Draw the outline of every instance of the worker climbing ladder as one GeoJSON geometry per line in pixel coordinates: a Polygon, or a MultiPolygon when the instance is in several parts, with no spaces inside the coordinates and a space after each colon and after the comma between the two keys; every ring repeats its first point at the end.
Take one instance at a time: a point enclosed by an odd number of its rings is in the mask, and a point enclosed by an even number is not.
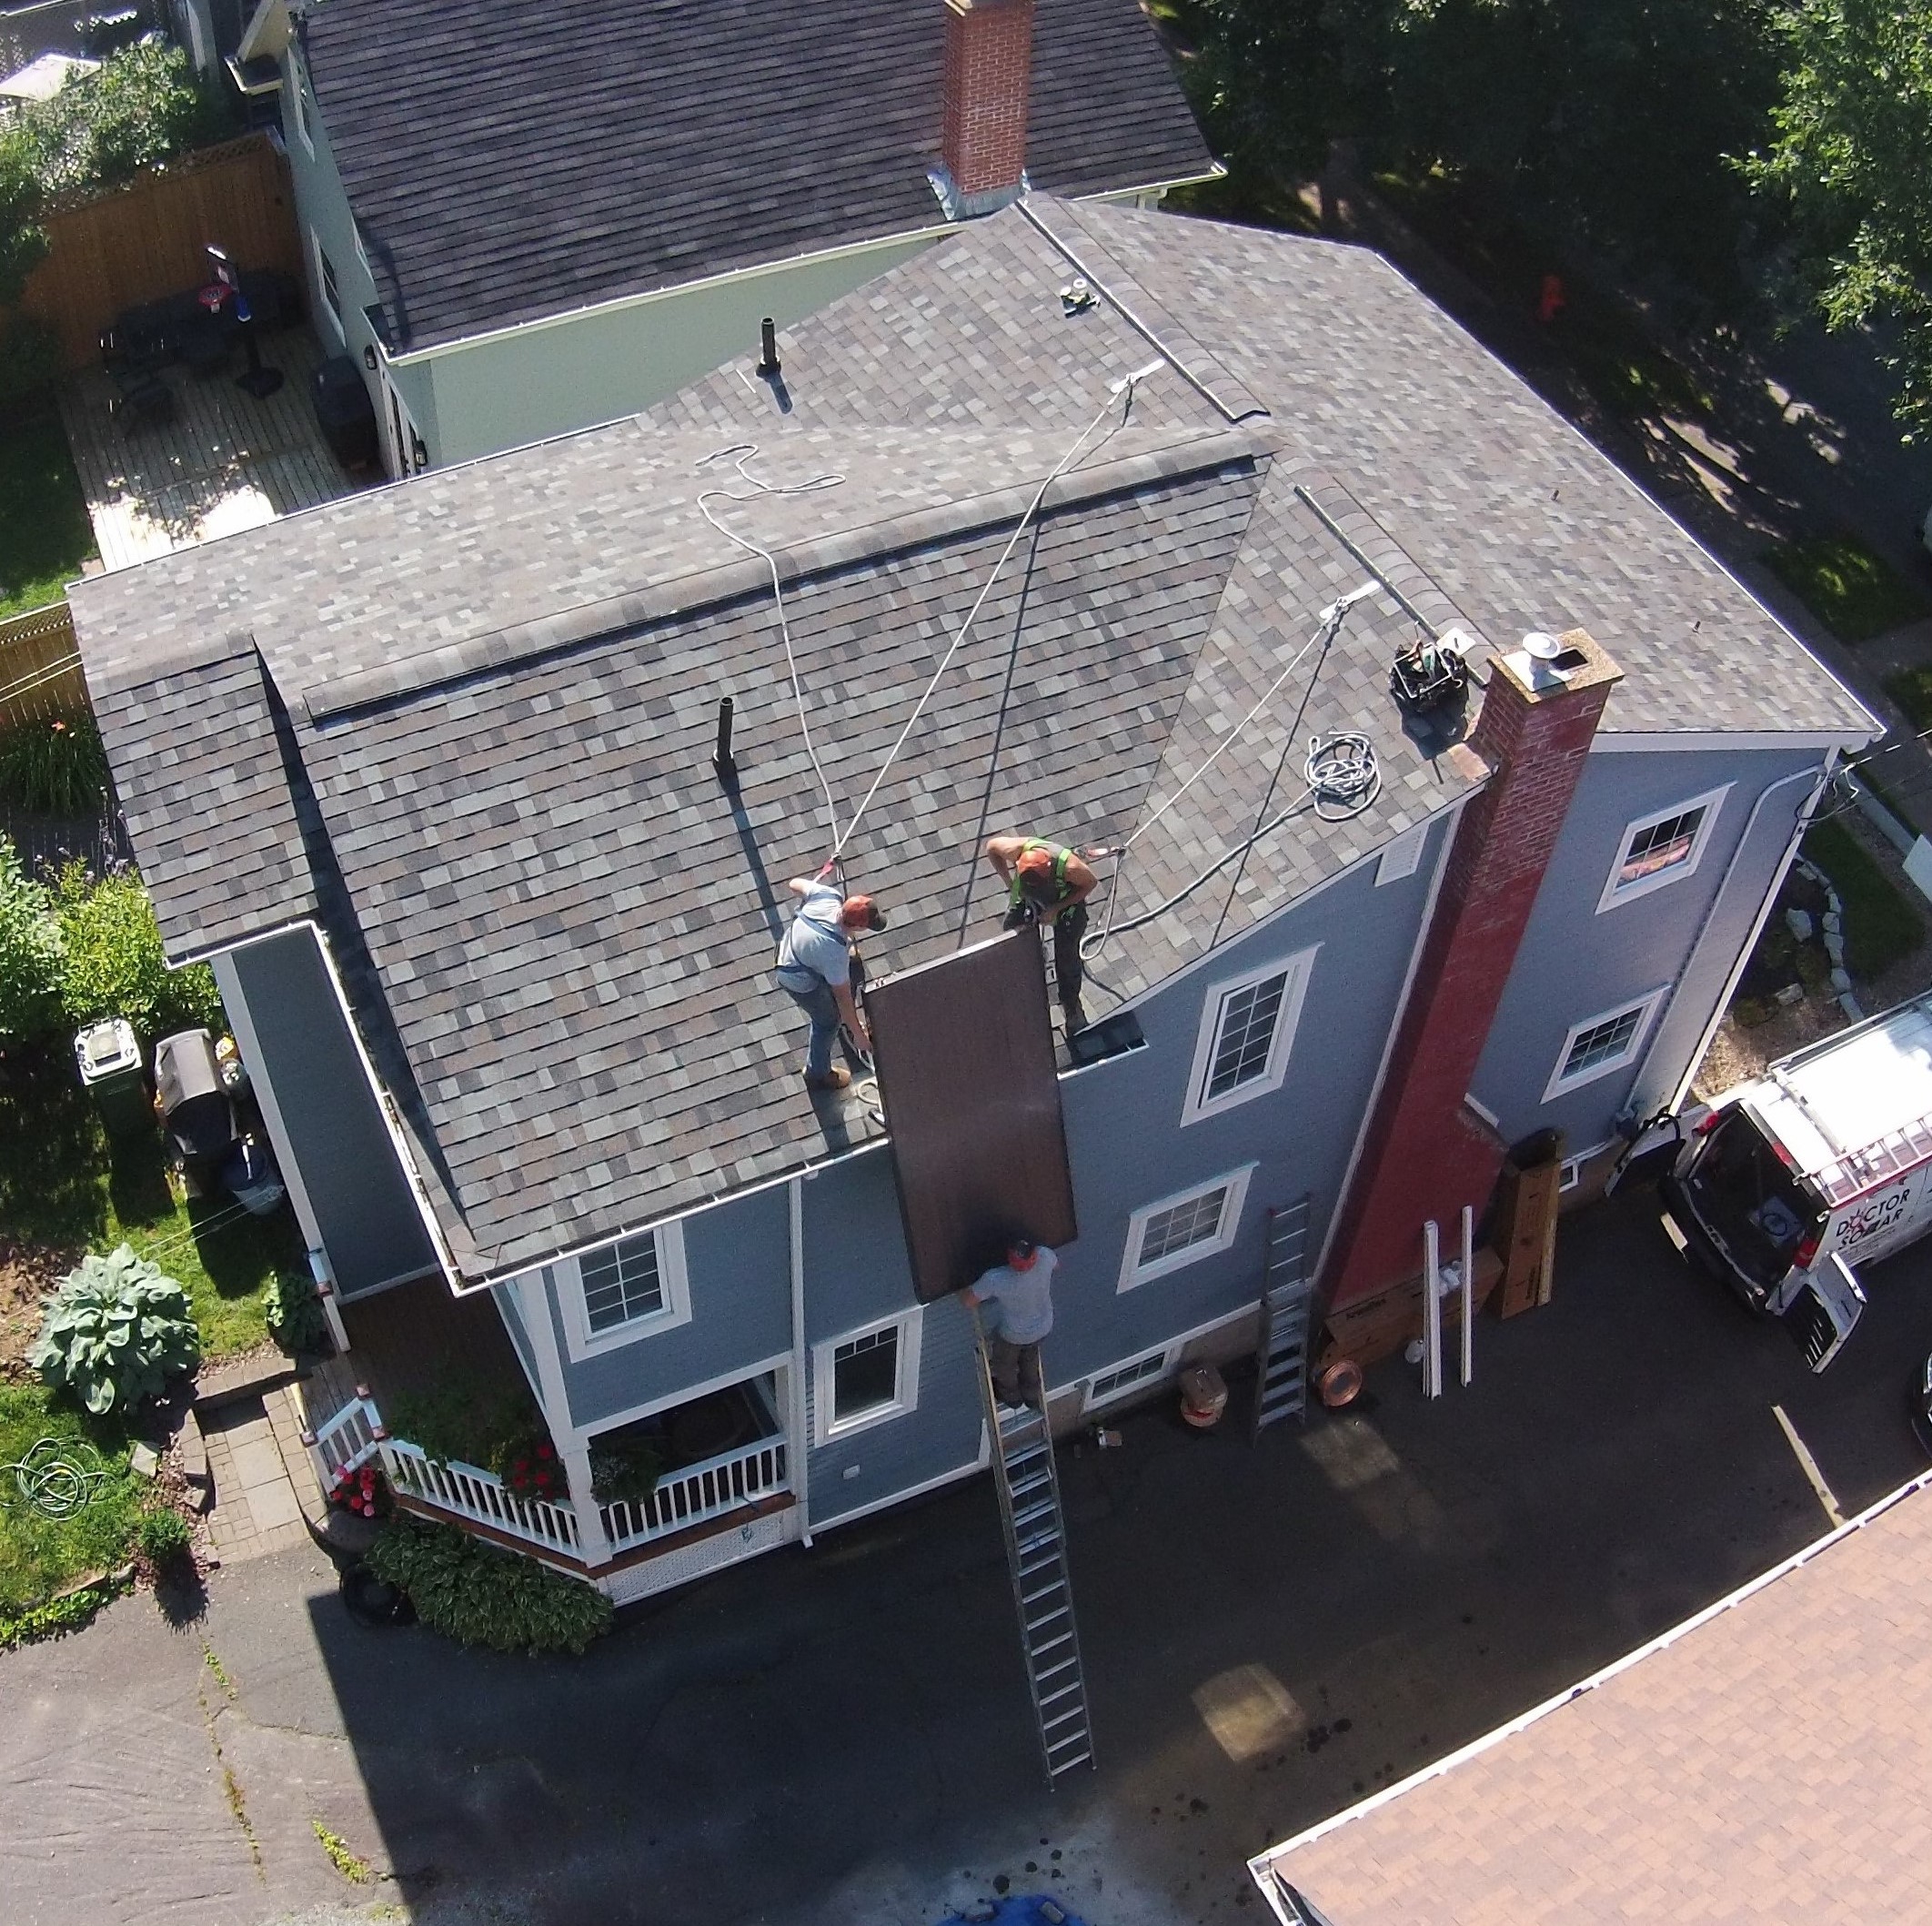
{"type": "Polygon", "coordinates": [[[1257,1439],[1265,1427],[1293,1417],[1305,1420],[1311,1285],[1308,1264],[1310,1199],[1304,1196],[1291,1206],[1269,1209],[1264,1226],[1264,1260],[1256,1357],[1256,1387],[1252,1436],[1257,1439]]]}
{"type": "Polygon", "coordinates": [[[1065,1531],[1052,1438],[1044,1415],[1030,1407],[1014,1410],[997,1404],[983,1338],[980,1346],[980,1375],[1029,1684],[1049,1781],[1092,1760],[1091,1729],[1066,1554],[1065,1531]]]}

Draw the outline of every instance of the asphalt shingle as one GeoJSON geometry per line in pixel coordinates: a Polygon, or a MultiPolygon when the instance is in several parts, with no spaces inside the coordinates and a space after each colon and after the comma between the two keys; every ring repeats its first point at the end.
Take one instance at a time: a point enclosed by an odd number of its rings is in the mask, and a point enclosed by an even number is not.
{"type": "MultiPolygon", "coordinates": [[[[420,348],[548,314],[839,245],[942,224],[926,169],[939,149],[943,21],[941,0],[539,0],[512,7],[480,0],[334,0],[304,15],[303,42],[331,147],[385,305],[393,347],[420,348]]],[[[1213,166],[1163,47],[1134,0],[1037,0],[1028,150],[1031,180],[1054,194],[1118,191],[1203,174],[1213,166]]]]}
{"type": "Polygon", "coordinates": [[[871,784],[1042,479],[1091,429],[910,732],[847,852],[850,877],[888,903],[891,926],[868,948],[875,970],[917,964],[993,928],[1001,904],[979,845],[1005,829],[1114,844],[1138,830],[1089,1008],[1142,991],[1451,802],[1481,774],[1464,752],[1405,730],[1386,689],[1392,654],[1422,627],[1461,626],[1483,650],[1532,627],[1588,627],[1626,669],[1605,726],[1622,730],[1866,731],[1867,719],[1803,650],[1665,517],[1372,256],[1202,223],[1046,202],[978,223],[787,336],[788,413],[730,368],[639,419],[400,484],[76,586],[75,623],[136,842],[172,946],[186,954],[309,913],[326,929],[371,1051],[416,1141],[466,1276],[495,1276],[791,1169],[874,1130],[861,1108],[817,1114],[796,1082],[800,1018],[769,978],[786,878],[816,869],[833,839],[796,711],[764,550],[775,558],[814,745],[841,826],[871,784]],[[1301,797],[1309,738],[1347,729],[1371,737],[1383,784],[1364,813],[1330,821],[1301,797]],[[734,698],[741,787],[728,793],[709,766],[718,700],[734,698]],[[1384,587],[1291,671],[1327,604],[1373,574],[1384,587]],[[1057,292],[1078,266],[1104,298],[1069,317],[1057,292]],[[1282,687],[1233,751],[1196,775],[1277,678],[1282,687]],[[1114,384],[1153,359],[1161,369],[1127,397],[1114,384]],[[1292,805],[1284,821],[1242,852],[1257,822],[1292,805]]]}

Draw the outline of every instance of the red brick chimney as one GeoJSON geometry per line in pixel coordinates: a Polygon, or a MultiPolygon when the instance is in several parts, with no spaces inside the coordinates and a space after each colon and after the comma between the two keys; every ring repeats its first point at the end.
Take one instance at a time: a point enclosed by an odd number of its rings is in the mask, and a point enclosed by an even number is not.
{"type": "Polygon", "coordinates": [[[943,122],[939,188],[950,216],[961,217],[991,212],[1018,197],[1024,177],[1034,0],[944,0],[943,122]]]}
{"type": "Polygon", "coordinates": [[[1434,1218],[1450,1248],[1463,1205],[1483,1210],[1498,1175],[1504,1146],[1464,1101],[1610,691],[1622,672],[1585,632],[1564,634],[1553,661],[1520,650],[1497,655],[1468,747],[1494,771],[1490,782],[1463,811],[1419,967],[1356,1171],[1343,1206],[1323,1286],[1331,1311],[1415,1276],[1423,1268],[1423,1225],[1434,1218]]]}

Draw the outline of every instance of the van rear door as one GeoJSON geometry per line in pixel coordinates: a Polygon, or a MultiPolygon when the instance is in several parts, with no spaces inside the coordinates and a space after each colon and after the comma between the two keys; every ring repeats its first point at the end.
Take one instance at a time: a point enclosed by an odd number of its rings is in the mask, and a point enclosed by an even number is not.
{"type": "Polygon", "coordinates": [[[1814,1374],[1822,1372],[1836,1357],[1866,1306],[1866,1295],[1849,1264],[1834,1253],[1825,1258],[1791,1290],[1783,1318],[1814,1374]]]}

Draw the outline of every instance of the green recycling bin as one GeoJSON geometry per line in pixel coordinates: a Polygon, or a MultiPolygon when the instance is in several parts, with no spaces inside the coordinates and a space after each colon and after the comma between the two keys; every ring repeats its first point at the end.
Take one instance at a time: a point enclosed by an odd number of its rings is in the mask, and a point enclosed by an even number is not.
{"type": "Polygon", "coordinates": [[[120,1140],[154,1129],[154,1118],[143,1074],[141,1050],[132,1026],[124,1019],[106,1019],[86,1027],[74,1039],[81,1082],[95,1100],[108,1136],[120,1140]]]}

